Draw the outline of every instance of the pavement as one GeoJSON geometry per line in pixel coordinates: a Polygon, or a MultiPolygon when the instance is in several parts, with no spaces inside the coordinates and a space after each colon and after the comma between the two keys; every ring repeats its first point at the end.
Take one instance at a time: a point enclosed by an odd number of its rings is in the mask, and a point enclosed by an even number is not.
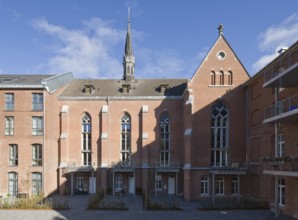
{"type": "Polygon", "coordinates": [[[280,220],[293,220],[293,218],[282,216],[278,218],[274,218],[274,213],[268,210],[254,210],[216,211],[199,211],[196,209],[198,206],[198,202],[186,202],[179,198],[182,211],[145,211],[142,207],[142,197],[138,196],[124,196],[121,198],[127,205],[129,211],[102,211],[86,210],[88,199],[88,195],[78,195],[74,196],[70,196],[66,197],[69,205],[69,210],[56,211],[52,210],[0,210],[0,220],[19,220],[17,219],[25,220],[75,220],[106,220],[123,220],[127,219],[132,220],[139,220],[137,219],[146,220],[164,220],[168,219],[175,220],[214,220],[218,219],[225,220],[280,220]]]}

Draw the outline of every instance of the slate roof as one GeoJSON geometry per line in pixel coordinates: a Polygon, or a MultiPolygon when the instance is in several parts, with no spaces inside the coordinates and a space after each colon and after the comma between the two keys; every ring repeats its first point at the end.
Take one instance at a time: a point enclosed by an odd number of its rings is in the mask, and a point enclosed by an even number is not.
{"type": "Polygon", "coordinates": [[[41,82],[45,79],[54,76],[52,75],[12,75],[8,74],[10,75],[0,75],[0,88],[15,87],[31,87],[29,86],[36,87],[40,87],[42,88],[41,82]]]}
{"type": "Polygon", "coordinates": [[[174,98],[181,97],[185,90],[187,83],[187,79],[139,79],[129,83],[123,80],[98,79],[86,80],[82,80],[78,79],[72,81],[64,91],[59,95],[59,99],[97,99],[116,98],[142,98],[151,98],[174,98]],[[93,92],[90,94],[83,92],[86,85],[92,86],[93,92]],[[130,92],[123,91],[123,86],[130,87],[130,92]],[[161,84],[167,87],[164,92],[161,89],[161,84]]]}

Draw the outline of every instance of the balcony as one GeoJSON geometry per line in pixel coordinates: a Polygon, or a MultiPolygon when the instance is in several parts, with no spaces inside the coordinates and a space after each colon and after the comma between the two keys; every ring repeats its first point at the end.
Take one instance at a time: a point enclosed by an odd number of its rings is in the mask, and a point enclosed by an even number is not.
{"type": "Polygon", "coordinates": [[[155,168],[157,172],[178,172],[181,167],[179,162],[172,162],[167,165],[162,164],[164,163],[159,162],[155,162],[154,167],[155,168]]]}
{"type": "Polygon", "coordinates": [[[286,88],[287,87],[294,87],[298,85],[298,62],[296,62],[292,64],[287,69],[281,68],[280,67],[279,71],[270,71],[266,72],[264,78],[264,82],[263,87],[266,88],[273,88],[277,87],[277,86],[286,88]]]}
{"type": "Polygon", "coordinates": [[[263,167],[264,165],[263,172],[265,174],[272,175],[285,176],[294,177],[298,177],[298,157],[296,156],[287,156],[285,157],[267,157],[263,158],[263,167]]]}
{"type": "Polygon", "coordinates": [[[119,162],[114,162],[112,163],[112,167],[113,171],[120,172],[133,172],[135,168],[135,163],[132,161],[117,161],[119,162]]]}
{"type": "Polygon", "coordinates": [[[278,105],[279,106],[274,105],[267,107],[264,112],[264,119],[263,123],[267,123],[282,119],[285,121],[296,122],[298,121],[298,94],[295,95],[290,97],[286,99],[279,102],[278,105]]]}
{"type": "Polygon", "coordinates": [[[212,166],[212,163],[210,169],[210,171],[209,172],[214,174],[227,175],[245,175],[247,171],[247,168],[246,163],[242,162],[230,162],[232,163],[227,163],[227,165],[225,166],[212,166]]]}
{"type": "Polygon", "coordinates": [[[64,174],[66,172],[71,172],[75,171],[80,172],[89,172],[94,171],[94,166],[90,165],[92,164],[87,165],[82,162],[64,162],[60,163],[60,164],[59,168],[63,169],[64,174]]]}

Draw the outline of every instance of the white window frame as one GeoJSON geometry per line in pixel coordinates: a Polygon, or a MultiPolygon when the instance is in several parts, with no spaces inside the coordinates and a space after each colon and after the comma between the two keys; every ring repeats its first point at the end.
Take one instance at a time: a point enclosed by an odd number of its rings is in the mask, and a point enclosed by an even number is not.
{"type": "Polygon", "coordinates": [[[43,117],[37,116],[33,116],[32,119],[32,135],[36,136],[43,135],[43,117]]]}
{"type": "Polygon", "coordinates": [[[157,191],[161,191],[162,189],[162,175],[156,175],[155,180],[155,190],[157,191]]]}
{"type": "Polygon", "coordinates": [[[18,145],[14,144],[10,144],[9,147],[9,165],[12,166],[18,166],[18,145]]]}
{"type": "Polygon", "coordinates": [[[232,188],[231,186],[232,195],[239,195],[240,185],[239,176],[232,176],[232,188]]]}
{"type": "Polygon", "coordinates": [[[5,134],[6,136],[10,136],[14,135],[14,117],[12,116],[5,116],[5,134]]]}
{"type": "Polygon", "coordinates": [[[209,177],[205,176],[204,175],[201,179],[201,195],[204,196],[209,195],[209,177]]]}
{"type": "Polygon", "coordinates": [[[116,174],[115,177],[115,190],[117,191],[121,191],[123,188],[123,178],[122,174],[116,174]]]}
{"type": "Polygon", "coordinates": [[[18,173],[14,172],[9,172],[8,175],[8,193],[13,197],[17,197],[18,193],[18,173]]]}
{"type": "Polygon", "coordinates": [[[286,188],[285,183],[285,179],[280,178],[278,182],[278,201],[280,206],[285,206],[285,190],[286,188]]]}
{"type": "Polygon", "coordinates": [[[278,134],[278,138],[277,139],[278,143],[277,150],[278,151],[277,154],[278,157],[283,157],[285,153],[285,135],[283,134],[278,134]]]}
{"type": "Polygon", "coordinates": [[[124,166],[129,166],[131,162],[131,120],[129,114],[126,113],[122,116],[121,121],[121,138],[120,155],[121,165],[124,166]]]}
{"type": "Polygon", "coordinates": [[[216,180],[216,195],[224,195],[224,177],[217,177],[216,180]]]}
{"type": "Polygon", "coordinates": [[[218,102],[213,105],[211,115],[211,166],[216,167],[223,167],[228,165],[228,157],[229,135],[229,112],[227,107],[221,102],[218,102]]]}
{"type": "Polygon", "coordinates": [[[170,166],[170,148],[171,150],[170,143],[170,121],[169,117],[167,113],[165,113],[161,115],[159,126],[160,128],[160,166],[170,166]]]}
{"type": "Polygon", "coordinates": [[[42,166],[42,145],[40,144],[33,144],[32,147],[32,166],[42,166]]]}
{"type": "Polygon", "coordinates": [[[14,93],[5,93],[5,110],[8,111],[13,111],[14,109],[14,93]]]}
{"type": "Polygon", "coordinates": [[[83,166],[91,166],[92,162],[92,156],[91,152],[92,146],[92,133],[91,118],[89,114],[85,113],[82,119],[82,140],[81,148],[82,156],[82,160],[83,166]]]}
{"type": "Polygon", "coordinates": [[[32,93],[32,110],[35,111],[42,111],[43,109],[43,94],[41,93],[32,93]]]}
{"type": "Polygon", "coordinates": [[[41,194],[42,192],[42,173],[37,172],[33,172],[35,173],[32,173],[32,195],[37,196],[41,194]]]}

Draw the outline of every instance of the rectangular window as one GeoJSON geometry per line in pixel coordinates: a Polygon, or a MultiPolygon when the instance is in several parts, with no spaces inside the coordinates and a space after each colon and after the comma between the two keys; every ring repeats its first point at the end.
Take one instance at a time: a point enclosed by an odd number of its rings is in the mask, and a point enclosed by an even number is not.
{"type": "Polygon", "coordinates": [[[42,166],[42,145],[38,144],[34,144],[33,146],[32,144],[32,165],[35,166],[42,166]]]}
{"type": "Polygon", "coordinates": [[[224,195],[224,178],[222,177],[218,177],[216,181],[216,195],[224,195]]]}
{"type": "Polygon", "coordinates": [[[285,206],[285,179],[279,179],[278,194],[279,205],[284,206],[285,206]]]}
{"type": "Polygon", "coordinates": [[[32,135],[43,135],[43,117],[32,117],[32,135]]]}
{"type": "Polygon", "coordinates": [[[37,196],[41,194],[42,192],[42,174],[40,173],[32,173],[32,195],[37,196]]]}
{"type": "Polygon", "coordinates": [[[5,110],[8,111],[13,111],[14,109],[14,94],[12,93],[6,93],[5,96],[5,110]]]}
{"type": "Polygon", "coordinates": [[[209,195],[209,178],[207,177],[202,177],[201,182],[201,195],[209,195]]]}
{"type": "Polygon", "coordinates": [[[158,190],[162,190],[162,176],[161,175],[157,175],[155,181],[155,189],[158,190]]]}
{"type": "Polygon", "coordinates": [[[123,179],[121,174],[117,174],[115,178],[115,190],[118,191],[122,190],[123,188],[123,179]]]}
{"type": "Polygon", "coordinates": [[[9,145],[9,165],[12,166],[17,166],[18,164],[18,145],[14,144],[10,144],[12,145],[9,145]]]}
{"type": "Polygon", "coordinates": [[[232,195],[238,195],[239,193],[239,180],[238,176],[234,176],[233,178],[232,176],[232,190],[231,188],[232,192],[232,195]]]}
{"type": "Polygon", "coordinates": [[[35,111],[42,111],[43,109],[43,94],[41,93],[33,93],[32,96],[32,110],[35,111]]]}
{"type": "Polygon", "coordinates": [[[284,134],[278,134],[278,145],[277,152],[278,150],[277,155],[279,157],[283,157],[285,153],[285,143],[284,134]]]}
{"type": "Polygon", "coordinates": [[[10,116],[6,116],[5,119],[5,135],[11,136],[9,135],[14,135],[14,117],[10,116]]]}
{"type": "Polygon", "coordinates": [[[12,197],[16,197],[18,193],[18,174],[14,172],[10,172],[9,174],[8,172],[8,192],[12,197]]]}

